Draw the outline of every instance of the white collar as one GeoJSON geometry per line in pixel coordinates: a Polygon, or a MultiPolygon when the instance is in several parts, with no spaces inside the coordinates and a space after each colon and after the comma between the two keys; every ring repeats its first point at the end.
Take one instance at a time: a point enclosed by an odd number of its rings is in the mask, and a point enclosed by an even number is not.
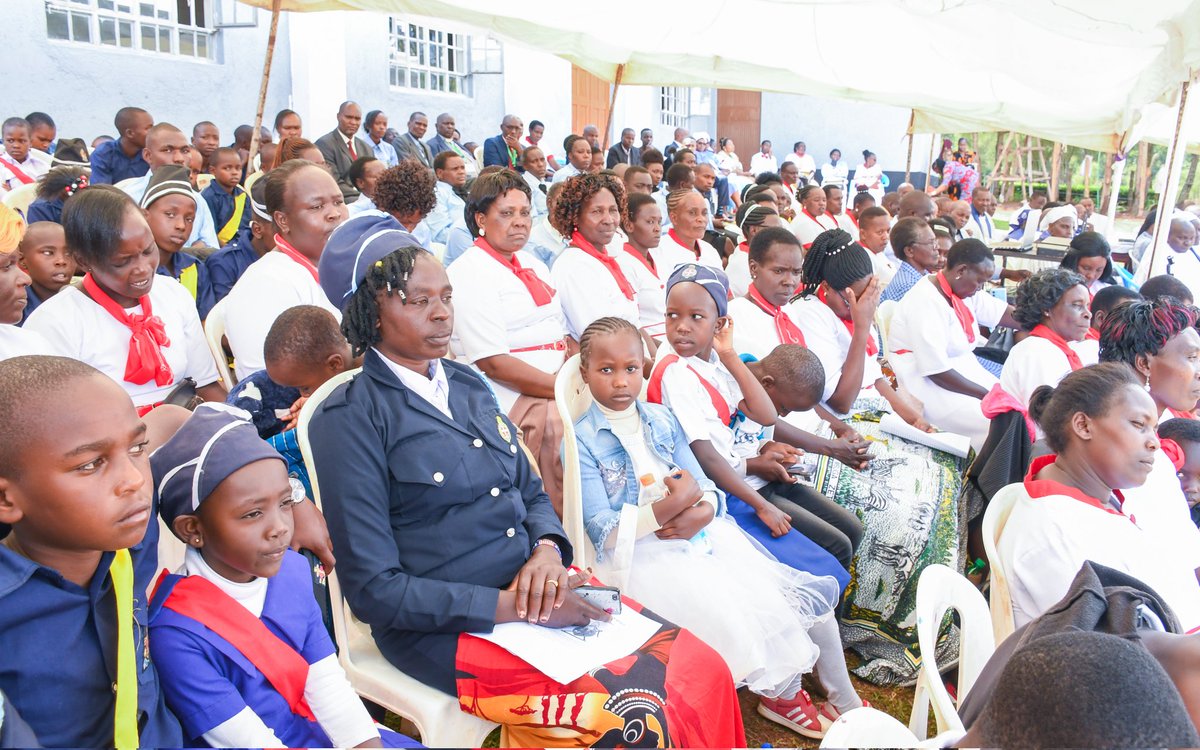
{"type": "Polygon", "coordinates": [[[403,385],[431,404],[445,415],[448,419],[453,419],[449,404],[449,387],[447,375],[440,359],[432,360],[429,375],[424,377],[408,368],[394,362],[380,352],[376,347],[374,350],[392,373],[396,375],[403,385]]]}
{"type": "Polygon", "coordinates": [[[265,601],[269,579],[265,578],[257,578],[245,583],[233,582],[214,571],[203,558],[199,550],[189,546],[185,552],[185,558],[181,570],[182,574],[198,576],[207,580],[215,585],[222,591],[247,609],[256,617],[261,617],[265,601]]]}

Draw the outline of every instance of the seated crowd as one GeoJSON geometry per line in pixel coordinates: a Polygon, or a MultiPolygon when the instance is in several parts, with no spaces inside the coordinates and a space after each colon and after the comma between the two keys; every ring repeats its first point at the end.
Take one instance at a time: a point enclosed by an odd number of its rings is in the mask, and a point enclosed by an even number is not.
{"type": "MultiPolygon", "coordinates": [[[[1008,577],[1014,624],[1025,634],[963,708],[969,734],[948,744],[1196,744],[1200,697],[1186,669],[1200,621],[1200,323],[1197,213],[1175,210],[1164,249],[1141,256],[1132,275],[1115,265],[1104,216],[1033,193],[1003,231],[965,141],[943,148],[937,187],[893,190],[871,151],[852,173],[836,148],[819,171],[802,142],[780,163],[765,140],[745,170],[732,141],[680,129],[664,151],[628,127],[608,149],[594,125],[551,148],[542,123],[508,115],[481,145],[463,141],[453,114],[410,114],[403,134],[389,128],[387,114],[344,102],[333,131],[309,141],[297,112],[280,111],[271,130],[240,126],[228,148],[211,121],[184,130],[131,106],[116,113],[114,138],[62,139],[45,113],[3,121],[0,285],[0,747],[408,747],[418,742],[377,724],[338,661],[326,576],[336,570],[341,595],[388,663],[501,730],[510,746],[746,746],[738,689],[753,693],[760,716],[816,740],[844,713],[864,706],[850,674],[880,684],[911,684],[921,662],[914,622],[917,580],[930,564],[988,569],[981,528],[988,504],[1002,493],[1013,509],[994,544],[1008,577]],[[1051,680],[1058,659],[1101,681],[1113,670],[1088,658],[1100,647],[1122,659],[1135,704],[1156,707],[1107,736],[1040,733],[1039,703],[1012,680],[1051,680]],[[1146,614],[1122,632],[1113,617],[1089,639],[1050,631],[1074,590],[1096,581],[1145,593],[1146,614]],[[504,645],[515,628],[526,640],[562,628],[584,670],[554,676],[504,645]],[[1062,264],[1039,271],[997,268],[996,243],[1030,237],[1062,243],[1062,264]],[[645,623],[639,642],[600,659],[588,639],[616,617],[645,623]]],[[[1082,687],[1055,705],[1099,716],[1100,693],[1082,687]]]]}

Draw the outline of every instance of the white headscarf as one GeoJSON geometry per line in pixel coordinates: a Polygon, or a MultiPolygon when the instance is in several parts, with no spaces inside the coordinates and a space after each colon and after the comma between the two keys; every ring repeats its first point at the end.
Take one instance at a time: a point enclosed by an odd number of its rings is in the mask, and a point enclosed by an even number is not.
{"type": "Polygon", "coordinates": [[[1071,218],[1073,227],[1078,223],[1078,216],[1076,208],[1070,204],[1066,204],[1043,212],[1039,224],[1039,230],[1046,231],[1050,225],[1064,218],[1071,218]]]}

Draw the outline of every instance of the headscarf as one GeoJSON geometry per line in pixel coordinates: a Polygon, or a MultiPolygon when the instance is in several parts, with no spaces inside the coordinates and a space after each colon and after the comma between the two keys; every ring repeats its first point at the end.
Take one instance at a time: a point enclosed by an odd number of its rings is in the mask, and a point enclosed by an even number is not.
{"type": "Polygon", "coordinates": [[[688,263],[677,266],[668,279],[665,289],[667,296],[676,284],[683,282],[692,282],[700,285],[710,294],[716,305],[718,316],[723,318],[728,312],[729,284],[727,277],[722,271],[703,265],[692,263],[688,263]]]}

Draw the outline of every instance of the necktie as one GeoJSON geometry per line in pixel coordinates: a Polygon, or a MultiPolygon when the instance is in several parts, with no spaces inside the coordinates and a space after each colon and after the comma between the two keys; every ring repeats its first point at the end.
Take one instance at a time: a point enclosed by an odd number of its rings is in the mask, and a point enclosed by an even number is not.
{"type": "Polygon", "coordinates": [[[352,161],[357,160],[357,155],[353,143],[354,139],[350,137],[347,141],[347,147],[352,161]]]}
{"type": "Polygon", "coordinates": [[[118,640],[116,693],[114,723],[114,746],[119,750],[133,750],[139,746],[137,714],[138,710],[136,652],[136,646],[133,642],[134,627],[133,614],[133,568],[129,550],[116,550],[110,569],[116,603],[118,640]]]}

